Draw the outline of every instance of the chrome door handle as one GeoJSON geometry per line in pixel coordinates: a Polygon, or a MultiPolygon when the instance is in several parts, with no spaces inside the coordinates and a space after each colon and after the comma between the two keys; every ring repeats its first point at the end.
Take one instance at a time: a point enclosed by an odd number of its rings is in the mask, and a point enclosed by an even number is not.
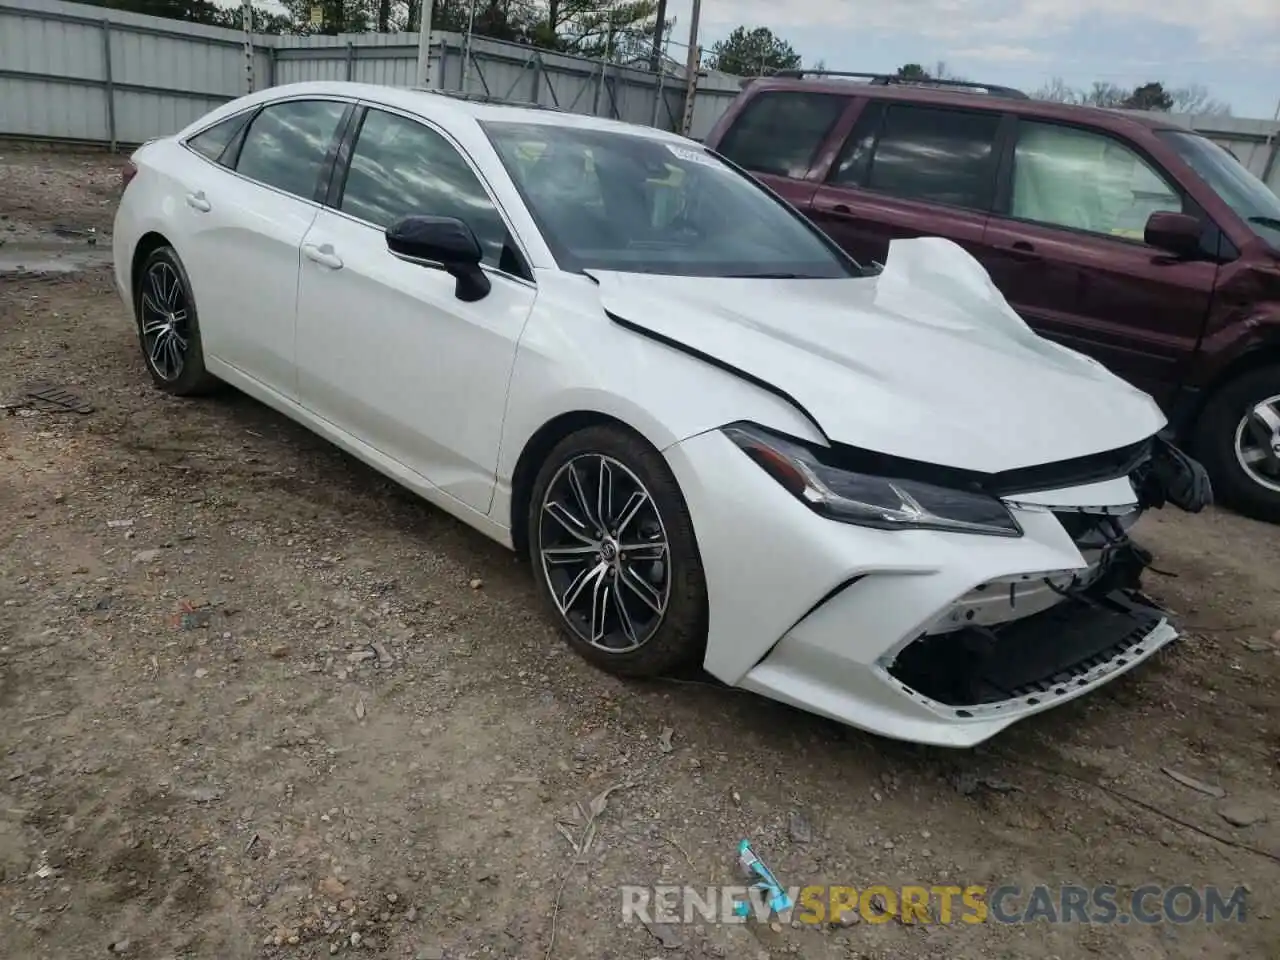
{"type": "Polygon", "coordinates": [[[202,212],[207,212],[211,210],[211,205],[202,190],[186,194],[186,203],[191,207],[202,212]]]}
{"type": "Polygon", "coordinates": [[[335,253],[332,245],[327,243],[319,246],[312,244],[303,244],[302,249],[304,254],[307,258],[328,268],[336,270],[343,267],[343,260],[335,253]]]}

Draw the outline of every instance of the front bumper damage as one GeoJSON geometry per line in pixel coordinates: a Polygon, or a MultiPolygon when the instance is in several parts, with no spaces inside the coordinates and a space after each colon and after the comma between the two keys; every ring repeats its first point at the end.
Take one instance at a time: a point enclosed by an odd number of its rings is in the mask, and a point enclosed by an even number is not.
{"type": "Polygon", "coordinates": [[[1019,720],[1086,694],[1149,659],[1179,637],[1170,615],[1141,592],[1141,576],[1152,558],[1130,539],[1130,530],[1146,508],[1171,503],[1196,512],[1212,499],[1201,468],[1158,438],[1128,472],[1031,494],[1011,491],[1003,497],[1025,535],[1013,539],[927,531],[879,531],[831,521],[808,510],[716,432],[693,438],[668,452],[695,519],[711,603],[706,669],[725,682],[894,739],[952,747],[975,746],[1019,720]],[[732,492],[703,480],[737,476],[732,492]]]}

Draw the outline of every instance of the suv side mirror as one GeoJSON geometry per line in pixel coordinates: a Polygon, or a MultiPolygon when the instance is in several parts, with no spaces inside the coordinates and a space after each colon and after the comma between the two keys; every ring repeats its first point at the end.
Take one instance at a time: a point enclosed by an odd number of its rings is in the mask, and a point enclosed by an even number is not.
{"type": "Polygon", "coordinates": [[[393,223],[385,231],[387,247],[391,254],[405,261],[443,270],[456,278],[455,295],[466,303],[480,300],[490,292],[491,282],[481,267],[483,251],[472,229],[458,218],[426,216],[407,216],[393,223]]]}
{"type": "Polygon", "coordinates": [[[1154,212],[1145,225],[1144,240],[1146,244],[1179,257],[1193,257],[1199,252],[1202,227],[1198,219],[1187,214],[1167,212],[1154,212]]]}

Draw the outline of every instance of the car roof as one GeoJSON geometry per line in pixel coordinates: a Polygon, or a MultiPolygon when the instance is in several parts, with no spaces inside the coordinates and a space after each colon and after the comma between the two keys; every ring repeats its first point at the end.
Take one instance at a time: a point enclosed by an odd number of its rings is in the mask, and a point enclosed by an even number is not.
{"type": "Polygon", "coordinates": [[[309,81],[269,87],[260,93],[261,102],[302,95],[336,96],[384,105],[440,122],[513,122],[581,129],[608,130],[655,140],[694,143],[682,136],[655,128],[583,114],[572,113],[533,104],[523,104],[476,96],[467,96],[451,91],[389,86],[343,81],[309,81]]]}
{"type": "Polygon", "coordinates": [[[771,91],[810,92],[961,108],[988,110],[1103,127],[1114,130],[1132,129],[1135,125],[1147,129],[1186,130],[1171,122],[1135,112],[1068,104],[965,90],[929,86],[925,84],[877,84],[832,78],[785,77],[756,79],[744,89],[753,92],[771,91]]]}

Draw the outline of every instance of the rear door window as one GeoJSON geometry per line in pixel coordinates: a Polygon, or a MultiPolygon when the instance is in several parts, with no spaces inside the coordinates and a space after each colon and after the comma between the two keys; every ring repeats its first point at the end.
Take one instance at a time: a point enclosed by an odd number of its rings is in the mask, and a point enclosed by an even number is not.
{"type": "Polygon", "coordinates": [[[237,172],[258,182],[308,200],[314,197],[325,161],[347,107],[345,102],[321,100],[299,100],[274,104],[266,107],[255,117],[245,137],[236,166],[237,172]]]}
{"type": "Polygon", "coordinates": [[[807,174],[821,146],[849,103],[849,98],[836,94],[778,91],[763,92],[750,99],[719,144],[717,151],[738,165],[754,172],[800,179],[807,174]]]}
{"type": "Polygon", "coordinates": [[[892,104],[887,106],[873,150],[865,161],[870,133],[860,122],[835,169],[872,190],[907,199],[918,200],[978,210],[990,210],[994,194],[996,157],[995,144],[1002,115],[997,113],[892,104]]]}

